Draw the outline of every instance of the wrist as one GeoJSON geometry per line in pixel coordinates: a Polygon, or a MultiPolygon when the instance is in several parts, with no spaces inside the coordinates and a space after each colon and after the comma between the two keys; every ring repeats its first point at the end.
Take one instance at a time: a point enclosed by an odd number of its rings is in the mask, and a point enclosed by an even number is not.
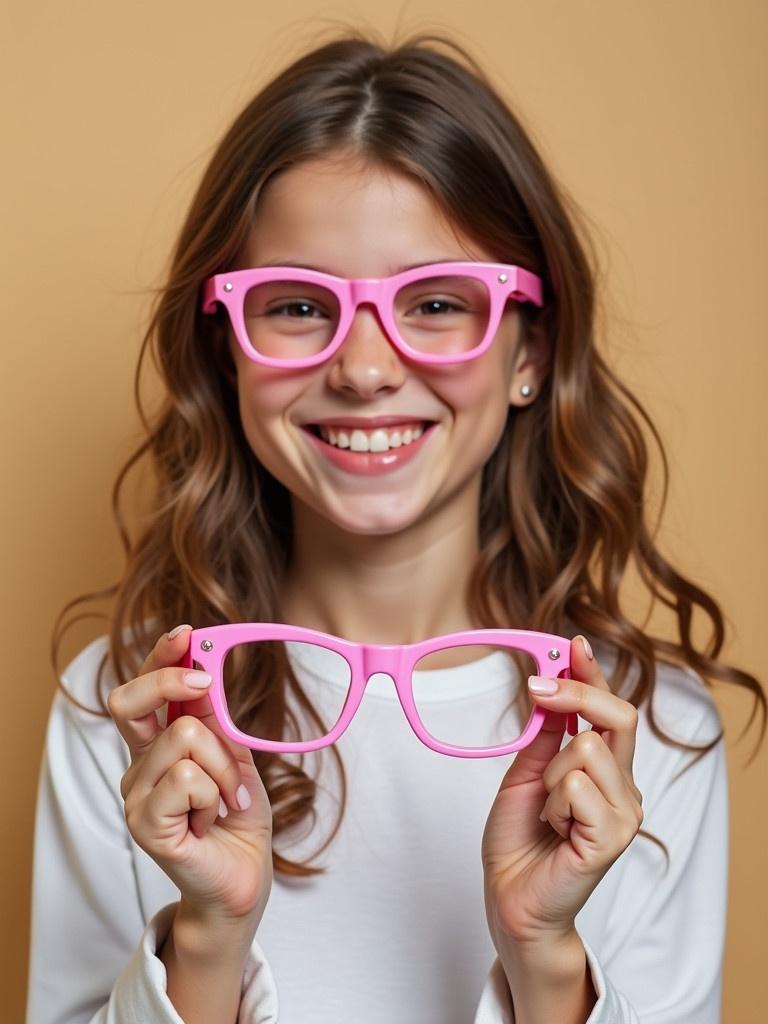
{"type": "Polygon", "coordinates": [[[494,936],[494,944],[506,973],[545,978],[552,984],[562,980],[568,982],[582,974],[585,967],[586,955],[583,943],[574,925],[567,930],[547,933],[523,939],[506,936],[494,936]]]}
{"type": "Polygon", "coordinates": [[[238,956],[244,961],[251,946],[261,917],[261,913],[239,918],[230,918],[189,906],[182,898],[178,905],[169,935],[173,934],[173,943],[176,954],[189,960],[194,959],[213,961],[238,956]]]}
{"type": "Polygon", "coordinates": [[[497,951],[510,989],[516,1021],[520,1024],[542,1024],[556,1020],[562,1024],[583,1024],[589,1018],[597,1000],[597,996],[583,943],[575,927],[571,931],[524,941],[508,939],[497,944],[497,951]]]}

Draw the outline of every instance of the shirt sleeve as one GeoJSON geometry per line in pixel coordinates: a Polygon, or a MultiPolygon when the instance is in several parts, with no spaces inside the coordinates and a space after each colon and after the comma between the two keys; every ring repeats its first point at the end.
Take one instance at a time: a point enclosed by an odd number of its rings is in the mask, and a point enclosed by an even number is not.
{"type": "MultiPolygon", "coordinates": [[[[38,785],[34,841],[27,1024],[185,1024],[166,994],[166,965],[154,954],[170,928],[176,904],[166,905],[146,923],[136,883],[130,837],[125,822],[119,788],[115,783],[127,766],[114,763],[124,756],[114,738],[114,722],[81,712],[58,691],[51,706],[38,785]]],[[[246,964],[238,1024],[271,1024],[277,1020],[277,994],[270,968],[255,941],[246,964]]]]}
{"type": "MultiPolygon", "coordinates": [[[[586,1024],[717,1024],[721,1021],[722,969],[726,926],[728,858],[728,786],[724,739],[720,739],[716,746],[680,775],[679,770],[697,755],[682,751],[672,761],[674,767],[652,808],[645,807],[644,829],[665,842],[670,858],[668,867],[661,851],[651,856],[649,839],[638,836],[621,857],[626,859],[612,914],[605,921],[605,953],[582,938],[597,1000],[586,1024]]],[[[514,1024],[515,1018],[510,991],[499,958],[492,965],[480,998],[474,1024],[514,1024]]],[[[698,746],[711,741],[720,731],[720,719],[713,701],[707,698],[707,710],[687,740],[698,746]]]]}

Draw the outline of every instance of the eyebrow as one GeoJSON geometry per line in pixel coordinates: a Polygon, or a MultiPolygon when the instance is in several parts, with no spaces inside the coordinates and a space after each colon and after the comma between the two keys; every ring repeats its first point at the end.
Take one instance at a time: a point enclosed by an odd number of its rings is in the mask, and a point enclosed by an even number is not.
{"type": "MultiPolygon", "coordinates": [[[[259,265],[264,267],[275,266],[282,266],[319,271],[334,276],[344,276],[337,274],[332,270],[319,265],[315,265],[289,260],[274,259],[266,261],[259,265]]],[[[404,264],[390,271],[392,275],[401,273],[411,269],[436,263],[453,262],[462,262],[461,257],[455,256],[446,256],[408,264],[404,264]]]]}

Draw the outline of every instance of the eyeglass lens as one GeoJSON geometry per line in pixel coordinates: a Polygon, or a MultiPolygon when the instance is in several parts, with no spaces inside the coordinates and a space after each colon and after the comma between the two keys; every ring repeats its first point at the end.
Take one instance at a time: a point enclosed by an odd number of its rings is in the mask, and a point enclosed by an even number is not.
{"type": "MultiPolygon", "coordinates": [[[[280,742],[311,741],[327,736],[341,716],[350,690],[351,672],[348,662],[338,653],[309,642],[261,640],[235,645],[223,659],[223,684],[231,720],[241,731],[256,738],[280,742]],[[289,681],[286,691],[286,716],[264,713],[267,695],[274,692],[275,679],[281,676],[289,681]],[[303,706],[291,684],[289,668],[293,670],[300,685],[320,716],[319,722],[303,706]]],[[[429,653],[416,663],[412,677],[412,690],[417,713],[426,731],[438,741],[453,746],[483,748],[514,742],[525,728],[515,699],[526,676],[539,673],[535,658],[522,647],[495,645],[461,645],[429,653]],[[474,662],[473,672],[466,668],[474,662]]],[[[383,693],[396,700],[393,684],[384,676],[378,676],[383,693]]],[[[366,695],[371,694],[378,677],[372,677],[366,695]]]]}
{"type": "MultiPolygon", "coordinates": [[[[470,277],[440,275],[411,282],[401,287],[394,296],[391,313],[397,329],[403,340],[414,350],[428,354],[453,354],[472,350],[480,344],[486,332],[490,315],[490,296],[485,282],[470,277]]],[[[327,287],[284,278],[254,285],[244,296],[244,321],[250,342],[259,354],[274,358],[291,359],[309,358],[320,353],[332,343],[338,330],[341,310],[339,298],[327,287]]]]}

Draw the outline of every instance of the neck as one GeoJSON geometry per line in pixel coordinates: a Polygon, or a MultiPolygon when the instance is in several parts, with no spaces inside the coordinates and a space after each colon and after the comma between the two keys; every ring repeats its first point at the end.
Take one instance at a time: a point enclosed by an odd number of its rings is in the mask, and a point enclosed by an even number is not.
{"type": "Polygon", "coordinates": [[[477,516],[467,515],[466,505],[451,505],[422,520],[412,528],[390,535],[364,535],[347,533],[303,504],[294,501],[294,534],[293,559],[285,581],[282,597],[283,621],[331,633],[355,642],[407,643],[475,627],[467,600],[467,585],[479,551],[477,516]]]}

